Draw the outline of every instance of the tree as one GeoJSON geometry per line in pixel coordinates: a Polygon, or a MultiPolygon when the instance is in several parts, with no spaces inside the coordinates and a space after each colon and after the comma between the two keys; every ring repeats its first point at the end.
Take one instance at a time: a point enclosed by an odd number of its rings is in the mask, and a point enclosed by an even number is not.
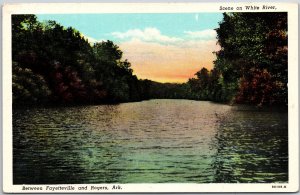
{"type": "Polygon", "coordinates": [[[220,23],[220,27],[216,29],[218,36],[218,42],[221,47],[220,51],[216,52],[217,58],[215,62],[215,67],[220,73],[222,78],[225,91],[228,95],[228,101],[232,98],[236,97],[238,102],[258,104],[271,104],[276,103],[287,104],[287,17],[287,13],[225,13],[223,21],[220,23]],[[268,94],[273,98],[266,99],[263,94],[268,94]],[[256,87],[257,79],[263,87],[256,87]],[[249,93],[251,90],[256,96],[254,99],[249,93]],[[270,82],[275,84],[270,88],[270,82]]]}
{"type": "Polygon", "coordinates": [[[14,65],[13,73],[14,83],[13,91],[14,97],[14,104],[16,105],[26,97],[26,102],[39,103],[43,104],[46,101],[36,101],[36,99],[43,98],[49,100],[46,102],[69,104],[96,103],[102,103],[110,101],[116,102],[125,101],[138,100],[142,97],[137,89],[142,86],[139,82],[136,76],[132,75],[131,63],[127,60],[121,60],[123,52],[111,41],[101,42],[91,46],[79,31],[71,27],[66,28],[62,26],[54,21],[48,21],[44,23],[38,22],[35,15],[12,15],[12,34],[13,54],[12,58],[14,65]],[[41,83],[45,96],[42,97],[39,93],[35,93],[29,90],[36,83],[41,83]],[[30,77],[29,82],[21,82],[25,75],[30,77]]]}
{"type": "Polygon", "coordinates": [[[12,65],[13,72],[12,81],[13,99],[13,103],[19,105],[33,104],[33,103],[37,104],[46,103],[50,101],[50,97],[51,93],[50,89],[49,89],[45,80],[42,75],[34,74],[31,70],[27,68],[23,68],[19,67],[17,63],[13,62],[13,67],[12,65]]]}

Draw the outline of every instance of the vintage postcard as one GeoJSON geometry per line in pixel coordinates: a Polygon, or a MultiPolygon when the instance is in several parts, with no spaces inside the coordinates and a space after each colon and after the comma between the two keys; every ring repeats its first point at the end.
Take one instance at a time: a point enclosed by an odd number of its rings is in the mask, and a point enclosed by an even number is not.
{"type": "Polygon", "coordinates": [[[4,162],[3,191],[13,193],[93,193],[176,192],[297,192],[299,187],[298,62],[298,5],[286,3],[103,3],[41,4],[7,4],[3,6],[3,144],[4,162]]]}

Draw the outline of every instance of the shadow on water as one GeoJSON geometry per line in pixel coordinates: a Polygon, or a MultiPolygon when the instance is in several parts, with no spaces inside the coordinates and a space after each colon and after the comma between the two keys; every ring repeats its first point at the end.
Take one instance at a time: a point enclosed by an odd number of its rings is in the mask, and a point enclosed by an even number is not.
{"type": "Polygon", "coordinates": [[[153,100],[149,101],[111,105],[45,108],[15,109],[13,113],[13,184],[49,184],[112,183],[210,183],[287,182],[288,178],[287,129],[287,112],[260,112],[245,110],[237,110],[232,107],[203,101],[177,100],[153,100]]]}
{"type": "Polygon", "coordinates": [[[233,112],[221,119],[216,136],[217,151],[214,158],[215,158],[213,165],[215,172],[214,183],[260,183],[283,182],[288,182],[288,119],[287,112],[280,111],[278,112],[274,112],[258,110],[240,109],[233,108],[233,112]]]}
{"type": "MultiPolygon", "coordinates": [[[[113,133],[105,135],[112,141],[105,146],[100,146],[101,139],[101,135],[95,135],[87,126],[89,117],[94,114],[95,116],[103,114],[102,109],[86,115],[86,111],[84,107],[81,109],[76,108],[34,109],[24,109],[18,112],[15,112],[13,117],[14,131],[13,135],[14,139],[13,150],[13,174],[14,184],[54,184],[77,183],[97,183],[118,182],[119,172],[107,172],[106,167],[116,161],[115,158],[119,157],[121,153],[116,146],[113,133]],[[97,142],[93,141],[96,139],[100,140],[97,142]]],[[[105,106],[105,110],[111,113],[117,112],[116,106],[105,106]]],[[[112,117],[108,116],[105,119],[109,125],[112,117]]]]}

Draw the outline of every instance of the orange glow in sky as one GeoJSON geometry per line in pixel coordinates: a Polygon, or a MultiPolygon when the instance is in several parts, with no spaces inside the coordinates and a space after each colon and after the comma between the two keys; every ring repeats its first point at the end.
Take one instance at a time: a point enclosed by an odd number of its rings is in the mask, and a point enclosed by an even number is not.
{"type": "Polygon", "coordinates": [[[161,82],[185,82],[203,67],[211,70],[215,57],[212,52],[219,50],[219,46],[216,44],[217,40],[217,34],[215,30],[220,25],[218,24],[223,18],[222,13],[196,13],[135,13],[87,14],[41,14],[37,15],[40,21],[49,20],[54,20],[66,27],[70,26],[80,31],[84,37],[88,39],[91,44],[108,40],[113,41],[123,52],[123,59],[128,59],[136,76],[141,79],[148,79],[161,82]]]}
{"type": "Polygon", "coordinates": [[[128,59],[131,62],[134,73],[139,79],[147,79],[162,82],[171,82],[182,83],[187,82],[189,78],[193,78],[195,73],[203,67],[205,67],[210,70],[213,66],[213,62],[215,59],[215,54],[212,52],[219,50],[219,46],[216,44],[216,40],[199,41],[187,42],[179,44],[168,44],[150,43],[134,40],[135,41],[130,41],[120,44],[120,48],[124,53],[124,58],[128,59]]]}

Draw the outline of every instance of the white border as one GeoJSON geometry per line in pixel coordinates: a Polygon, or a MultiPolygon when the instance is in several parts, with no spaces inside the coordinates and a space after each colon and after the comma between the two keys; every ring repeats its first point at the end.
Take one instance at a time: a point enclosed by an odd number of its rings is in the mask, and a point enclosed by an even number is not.
{"type": "MultiPolygon", "coordinates": [[[[2,100],[3,110],[3,192],[25,193],[58,192],[79,192],[84,193],[88,192],[101,193],[116,192],[120,193],[137,192],[296,192],[299,188],[299,136],[298,132],[299,128],[298,120],[299,116],[298,91],[298,5],[290,3],[112,3],[38,3],[24,4],[5,4],[3,8],[3,43],[2,47],[3,55],[3,96],[2,100]],[[272,184],[182,184],[178,183],[174,184],[120,184],[123,190],[93,191],[90,190],[82,191],[77,190],[71,191],[62,190],[54,191],[45,190],[46,185],[25,185],[26,187],[33,186],[42,186],[44,190],[38,191],[22,190],[23,185],[12,185],[12,97],[11,68],[12,64],[11,57],[11,14],[30,14],[53,13],[171,13],[206,12],[225,12],[218,10],[220,6],[244,7],[246,5],[253,5],[261,7],[264,5],[276,5],[277,11],[269,10],[269,12],[279,12],[281,11],[288,12],[288,72],[289,76],[288,81],[288,99],[289,103],[288,107],[289,121],[289,182],[285,184],[286,188],[272,188],[272,184]]],[[[88,186],[88,190],[92,186],[106,186],[110,188],[115,184],[105,184],[97,185],[85,184],[75,185],[47,185],[50,186],[74,186],[76,190],[77,186],[88,186]]],[[[254,12],[268,12],[268,10],[259,9],[254,12]]],[[[242,12],[252,12],[250,11],[242,10],[242,12]]]]}

